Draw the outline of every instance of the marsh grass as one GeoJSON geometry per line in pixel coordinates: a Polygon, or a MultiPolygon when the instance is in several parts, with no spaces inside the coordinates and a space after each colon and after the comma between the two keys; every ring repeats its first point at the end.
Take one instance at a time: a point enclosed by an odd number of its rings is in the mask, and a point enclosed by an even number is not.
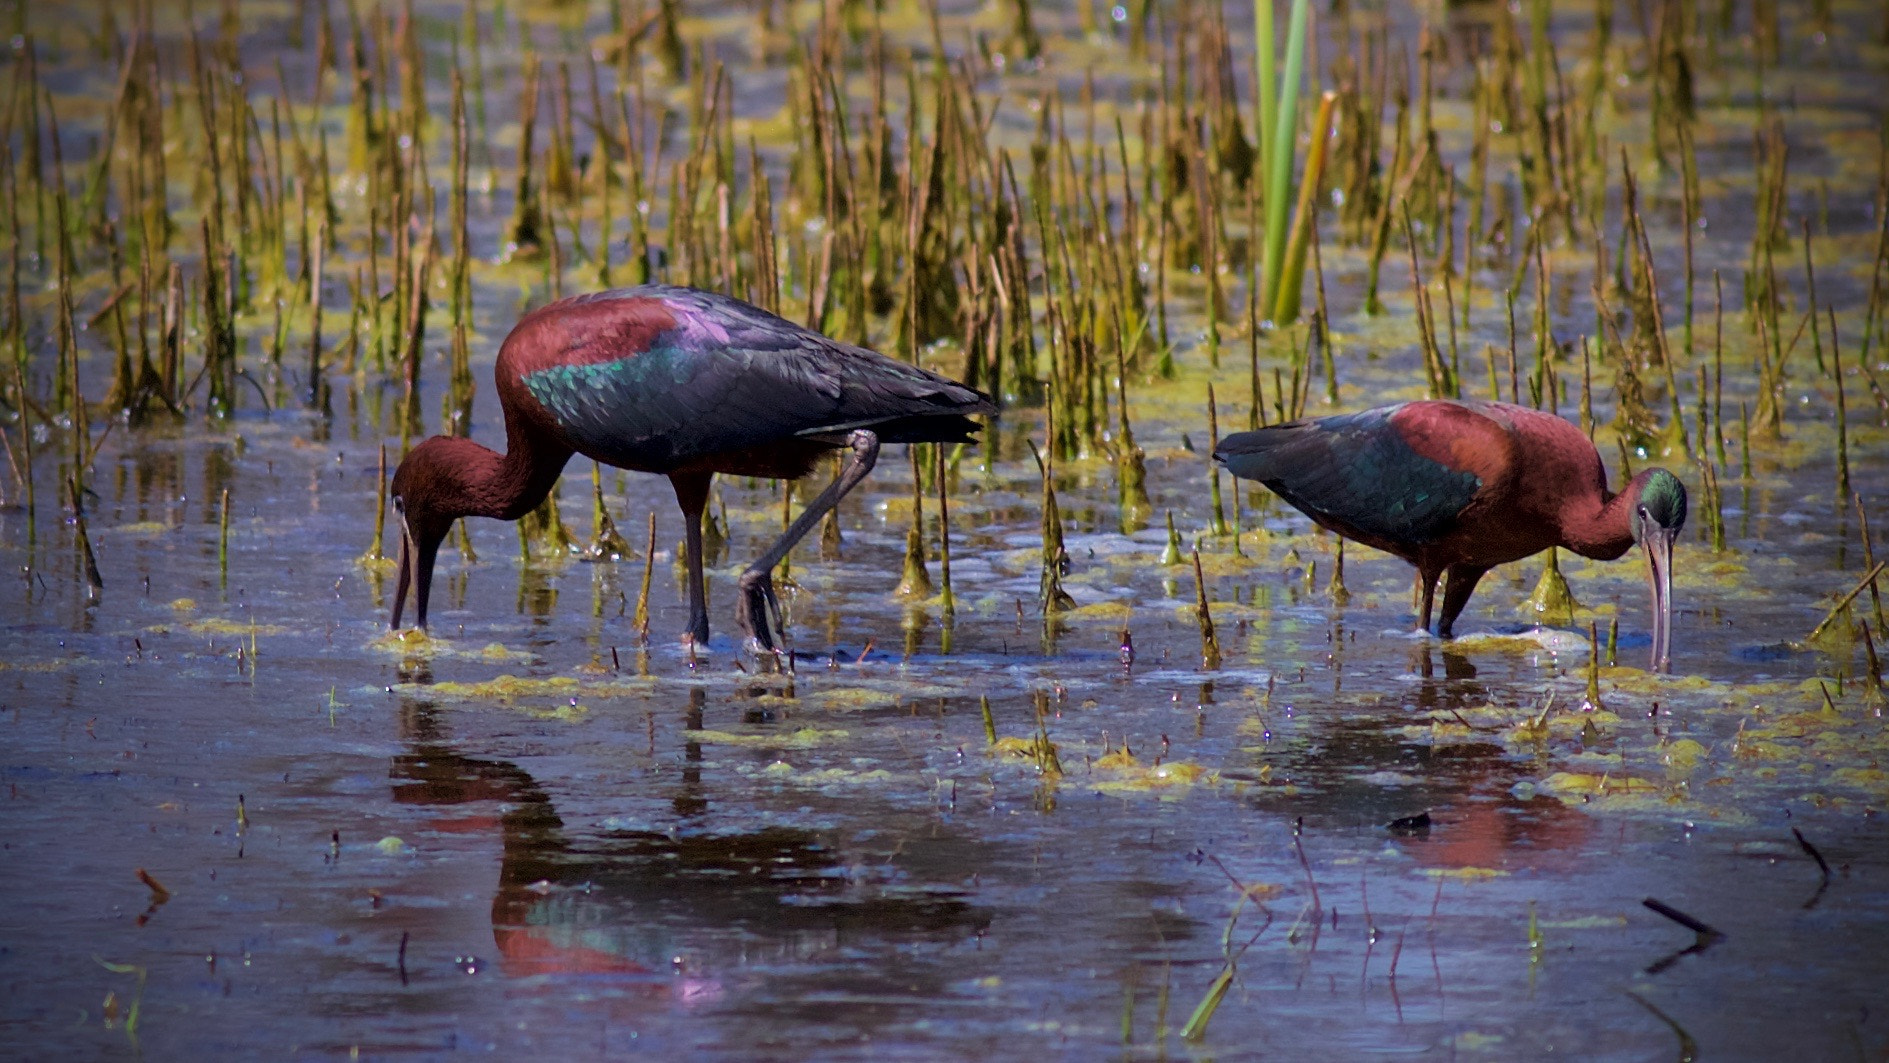
{"type": "MultiPolygon", "coordinates": [[[[1152,483],[1175,427],[1219,439],[1219,397],[1248,428],[1305,414],[1315,385],[1327,406],[1370,399],[1415,365],[1429,396],[1487,393],[1577,417],[1605,454],[1677,464],[1701,496],[1713,551],[1735,553],[1721,481],[1750,489],[1783,464],[1798,424],[1835,419],[1834,505],[1846,508],[1889,402],[1881,381],[1889,172],[1877,150],[1870,231],[1830,234],[1826,200],[1864,193],[1802,173],[1815,125],[1777,102],[1777,13],[1754,20],[1748,41],[1675,1],[1650,4],[1645,20],[1551,13],[1541,0],[1484,12],[1473,35],[1420,17],[1414,54],[1383,24],[1348,13],[1257,2],[1249,26],[1210,5],[1137,5],[1117,31],[1099,20],[1085,44],[1104,57],[1080,79],[1052,80],[1074,45],[1019,0],[986,46],[936,3],[871,17],[846,4],[797,26],[759,4],[753,51],[782,75],[776,109],[743,95],[738,55],[669,1],[611,12],[595,40],[554,40],[534,7],[417,12],[396,4],[297,5],[286,48],[247,47],[280,16],[242,9],[191,23],[148,1],[125,13],[23,10],[0,151],[0,208],[9,222],[0,385],[30,543],[38,541],[41,487],[82,498],[103,452],[179,423],[220,431],[298,400],[321,428],[358,416],[395,457],[428,431],[473,432],[479,360],[521,311],[581,287],[652,280],[713,286],[855,342],[950,373],[1000,397],[1008,427],[1039,433],[1043,615],[1072,608],[1061,484],[1112,471],[1115,527],[1130,535],[1164,510],[1169,566],[1204,526],[1206,554],[1240,551],[1245,514],[1212,475],[1205,498],[1189,504],[1152,483]],[[67,97],[54,74],[90,53],[108,56],[110,92],[102,102],[67,97]],[[1723,216],[1730,188],[1753,202],[1749,245],[1698,226],[1723,216]],[[1746,84],[1756,89],[1750,113],[1712,105],[1702,85],[1746,84]],[[1706,268],[1713,276],[1710,352],[1697,319],[1706,268]]],[[[951,518],[982,485],[947,474],[936,450],[915,453],[904,584],[919,608],[953,613],[971,600],[950,584],[951,518]],[[931,598],[925,495],[938,507],[940,591],[931,598]]],[[[542,560],[577,549],[554,494],[521,528],[521,555],[542,560]]],[[[592,552],[625,553],[592,470],[592,552]]],[[[1330,597],[1345,596],[1342,552],[1331,560],[1330,597]]],[[[384,563],[384,503],[367,559],[384,563]]],[[[822,527],[822,555],[838,551],[839,518],[822,527]]]]}

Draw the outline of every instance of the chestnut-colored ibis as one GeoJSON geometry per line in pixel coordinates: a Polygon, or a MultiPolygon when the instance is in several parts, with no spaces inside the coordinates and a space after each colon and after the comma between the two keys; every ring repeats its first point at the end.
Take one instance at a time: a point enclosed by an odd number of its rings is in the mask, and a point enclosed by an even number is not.
{"type": "Polygon", "coordinates": [[[1687,516],[1687,490],[1673,474],[1661,467],[1642,470],[1618,495],[1608,490],[1606,470],[1593,443],[1575,425],[1549,413],[1515,405],[1482,401],[1435,400],[1406,402],[1356,413],[1290,422],[1228,436],[1219,443],[1213,457],[1237,477],[1258,481],[1325,528],[1415,564],[1422,595],[1420,626],[1428,630],[1438,578],[1449,573],[1436,633],[1446,638],[1485,571],[1557,545],[1598,560],[1615,560],[1637,541],[1646,555],[1653,606],[1653,668],[1670,665],[1672,545],[1687,516]]]}
{"type": "Polygon", "coordinates": [[[685,519],[690,638],[705,643],[709,633],[703,575],[701,522],[713,474],[792,479],[806,475],[824,453],[850,448],[850,459],[836,478],[740,577],[736,620],[761,649],[773,651],[781,620],[770,572],[796,543],[871,471],[882,443],[973,442],[978,426],[970,417],[997,410],[987,395],[936,374],[818,334],[735,298],[688,288],[653,285],[575,296],[527,313],[505,340],[496,359],[496,384],[506,426],[507,450],[502,455],[463,437],[435,436],[417,445],[398,466],[391,490],[402,533],[392,626],[398,630],[406,598],[412,594],[418,626],[425,628],[431,577],[439,547],[455,520],[468,515],[515,521],[541,504],[574,453],[629,470],[667,475],[685,519]]]}

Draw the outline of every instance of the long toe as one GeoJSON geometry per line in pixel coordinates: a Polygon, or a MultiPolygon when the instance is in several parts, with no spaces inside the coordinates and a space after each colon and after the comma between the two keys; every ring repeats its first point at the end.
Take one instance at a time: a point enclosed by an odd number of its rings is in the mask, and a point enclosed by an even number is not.
{"type": "Polygon", "coordinates": [[[786,629],[778,596],[770,578],[763,587],[767,610],[766,615],[774,633],[778,635],[783,646],[787,644],[786,629]]]}
{"type": "Polygon", "coordinates": [[[763,619],[750,628],[749,635],[752,645],[758,652],[767,653],[772,653],[777,650],[770,632],[768,623],[763,619]]]}
{"type": "Polygon", "coordinates": [[[776,649],[770,630],[770,607],[773,597],[772,585],[767,573],[748,572],[742,576],[737,601],[737,621],[754,645],[761,651],[772,652],[776,649]]]}

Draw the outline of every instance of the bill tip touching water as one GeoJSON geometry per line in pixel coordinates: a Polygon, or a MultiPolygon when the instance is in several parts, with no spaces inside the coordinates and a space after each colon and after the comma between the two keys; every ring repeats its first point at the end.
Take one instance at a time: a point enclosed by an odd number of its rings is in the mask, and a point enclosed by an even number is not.
{"type": "Polygon", "coordinates": [[[1228,436],[1216,448],[1213,459],[1237,477],[1260,482],[1323,528],[1394,555],[1416,566],[1421,599],[1419,627],[1430,627],[1437,581],[1448,574],[1436,633],[1447,638],[1480,579],[1489,569],[1557,546],[1596,560],[1613,560],[1638,543],[1646,558],[1652,601],[1652,668],[1667,669],[1671,658],[1673,544],[1687,517],[1687,492],[1677,477],[1663,468],[1644,469],[1617,494],[1608,489],[1606,469],[1594,445],[1576,426],[1555,415],[1522,406],[1475,400],[1427,400],[1395,404],[1354,413],[1288,422],[1228,436]]]}
{"type": "Polygon", "coordinates": [[[685,520],[690,618],[687,636],[700,644],[708,638],[701,523],[714,473],[797,480],[833,449],[852,451],[840,474],[740,577],[736,622],[762,651],[775,651],[782,620],[770,573],[797,542],[872,470],[882,443],[974,443],[979,426],[971,417],[997,412],[991,397],[932,372],[822,335],[732,297],[690,288],[652,285],[571,297],[527,313],[503,342],[494,371],[506,426],[507,450],[502,455],[468,439],[438,435],[421,443],[403,460],[391,483],[402,542],[390,625],[398,630],[410,594],[418,627],[425,627],[431,576],[439,545],[460,516],[517,520],[543,502],[574,453],[624,469],[668,475],[685,520]]]}

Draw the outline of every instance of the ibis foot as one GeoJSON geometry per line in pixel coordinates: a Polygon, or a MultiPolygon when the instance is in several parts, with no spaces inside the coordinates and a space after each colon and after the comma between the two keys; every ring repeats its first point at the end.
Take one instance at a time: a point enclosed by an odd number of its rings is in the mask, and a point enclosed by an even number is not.
{"type": "Polygon", "coordinates": [[[769,570],[749,569],[739,578],[739,592],[737,600],[737,622],[747,634],[753,647],[760,653],[779,655],[786,640],[780,605],[769,570]],[[779,634],[781,646],[776,644],[774,634],[779,634]]]}

